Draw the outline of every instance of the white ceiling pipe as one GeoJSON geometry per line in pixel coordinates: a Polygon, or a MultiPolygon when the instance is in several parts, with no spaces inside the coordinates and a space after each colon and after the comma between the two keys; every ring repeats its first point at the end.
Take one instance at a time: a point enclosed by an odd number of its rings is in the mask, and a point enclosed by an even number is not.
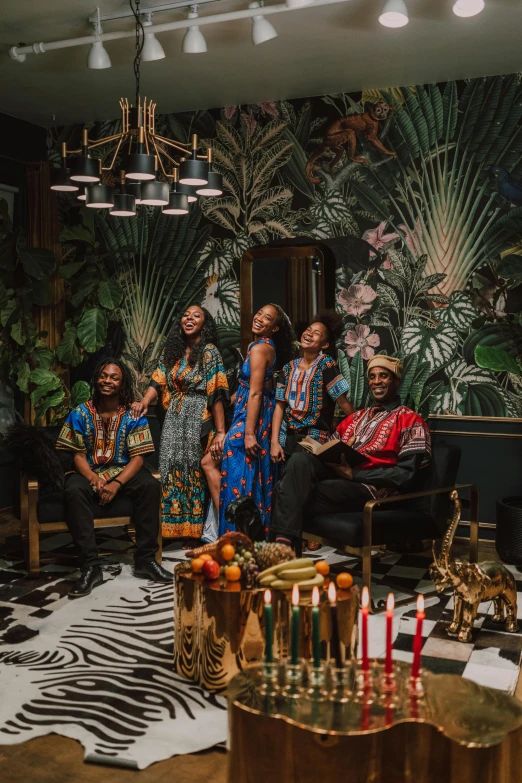
{"type": "MultiPolygon", "coordinates": [[[[13,59],[23,62],[27,54],[36,54],[54,50],[62,49],[91,44],[97,40],[105,42],[109,41],[135,37],[135,29],[127,31],[108,33],[104,33],[98,37],[94,35],[46,43],[36,43],[32,45],[20,47],[14,46],[9,49],[9,54],[13,59]]],[[[238,11],[213,15],[198,18],[198,27],[242,19],[249,19],[258,14],[259,9],[245,9],[238,11]]],[[[185,29],[193,25],[193,20],[188,19],[178,21],[153,25],[147,28],[147,32],[156,34],[179,29],[185,29]]],[[[305,10],[301,7],[290,8],[283,4],[263,7],[263,16],[285,12],[293,13],[305,10]]],[[[308,10],[313,7],[320,7],[349,2],[351,0],[315,0],[314,5],[306,6],[308,10]]]]}

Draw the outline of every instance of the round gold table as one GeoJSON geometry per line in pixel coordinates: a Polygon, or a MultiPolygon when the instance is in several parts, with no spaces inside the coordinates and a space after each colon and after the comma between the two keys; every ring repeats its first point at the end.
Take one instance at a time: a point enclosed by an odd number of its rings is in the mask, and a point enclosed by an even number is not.
{"type": "MultiPolygon", "coordinates": [[[[239,582],[227,582],[223,578],[210,582],[177,566],[175,570],[174,599],[174,668],[178,674],[194,681],[209,691],[222,691],[231,679],[247,665],[262,659],[265,647],[263,604],[264,588],[242,589],[239,582]]],[[[357,587],[337,591],[337,612],[341,655],[344,660],[351,660],[356,654],[358,605],[359,592],[357,587]]],[[[289,594],[272,590],[274,637],[274,657],[279,658],[286,657],[289,649],[291,604],[289,594]]],[[[301,596],[300,655],[306,658],[311,656],[311,618],[310,593],[301,596]]],[[[320,615],[321,638],[323,658],[329,658],[332,633],[332,621],[330,607],[325,591],[321,594],[320,615]]]]}

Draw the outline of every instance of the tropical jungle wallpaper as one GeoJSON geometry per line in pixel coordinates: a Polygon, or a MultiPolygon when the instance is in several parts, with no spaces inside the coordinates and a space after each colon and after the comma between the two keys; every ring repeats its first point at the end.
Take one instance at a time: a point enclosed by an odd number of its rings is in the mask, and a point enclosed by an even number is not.
{"type": "MultiPolygon", "coordinates": [[[[195,131],[213,147],[215,167],[223,176],[226,191],[221,198],[202,198],[187,217],[163,216],[157,209],[139,206],[137,218],[119,219],[83,208],[71,196],[60,197],[62,260],[59,272],[66,282],[67,327],[55,354],[81,378],[81,367],[108,344],[121,351],[143,390],[159,356],[163,341],[174,316],[191,302],[203,303],[218,320],[223,351],[239,342],[239,260],[246,249],[279,239],[304,236],[322,239],[349,235],[363,239],[373,247],[368,268],[353,270],[347,262],[338,267],[336,301],[346,325],[339,346],[339,365],[351,384],[352,401],[359,407],[366,403],[365,363],[376,351],[399,355],[405,361],[402,400],[422,413],[522,417],[522,79],[519,74],[466,81],[377,90],[277,103],[227,107],[220,110],[160,116],[160,133],[186,142],[195,131]]],[[[82,129],[70,126],[49,132],[49,156],[56,159],[61,140],[72,144],[82,129]]],[[[54,374],[47,358],[43,365],[30,361],[22,367],[20,388],[33,389],[35,369],[54,374]]],[[[67,398],[66,391],[57,385],[37,397],[41,410],[67,398]]],[[[115,132],[116,122],[99,123],[99,135],[115,132]]],[[[86,392],[82,379],[75,383],[75,404],[86,392]]],[[[2,308],[2,326],[9,322],[16,342],[16,328],[2,308]]],[[[34,335],[34,350],[44,350],[45,340],[34,335]]]]}

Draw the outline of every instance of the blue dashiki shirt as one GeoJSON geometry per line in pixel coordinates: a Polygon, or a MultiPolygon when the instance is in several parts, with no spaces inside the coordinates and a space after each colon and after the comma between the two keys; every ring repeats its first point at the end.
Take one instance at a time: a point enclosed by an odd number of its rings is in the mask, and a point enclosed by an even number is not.
{"type": "Polygon", "coordinates": [[[154,452],[154,446],[147,419],[143,417],[133,419],[129,409],[121,406],[105,426],[91,399],[70,412],[58,437],[57,448],[85,454],[90,467],[96,473],[107,480],[118,475],[134,456],[154,452]]]}
{"type": "Polygon", "coordinates": [[[278,380],[276,391],[276,399],[287,403],[280,432],[280,444],[284,448],[286,442],[287,432],[296,431],[304,432],[322,444],[330,438],[332,422],[335,410],[335,402],[340,396],[349,392],[349,385],[332,357],[321,353],[307,370],[301,370],[302,359],[298,358],[285,365],[278,380]]]}

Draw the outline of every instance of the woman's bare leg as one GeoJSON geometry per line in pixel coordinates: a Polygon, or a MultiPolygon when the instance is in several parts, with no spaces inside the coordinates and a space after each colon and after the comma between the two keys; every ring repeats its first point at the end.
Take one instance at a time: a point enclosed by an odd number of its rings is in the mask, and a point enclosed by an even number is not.
{"type": "Polygon", "coordinates": [[[219,501],[221,474],[221,460],[214,460],[210,452],[206,453],[201,462],[201,465],[207,482],[214,506],[216,517],[219,511],[219,501]]]}

